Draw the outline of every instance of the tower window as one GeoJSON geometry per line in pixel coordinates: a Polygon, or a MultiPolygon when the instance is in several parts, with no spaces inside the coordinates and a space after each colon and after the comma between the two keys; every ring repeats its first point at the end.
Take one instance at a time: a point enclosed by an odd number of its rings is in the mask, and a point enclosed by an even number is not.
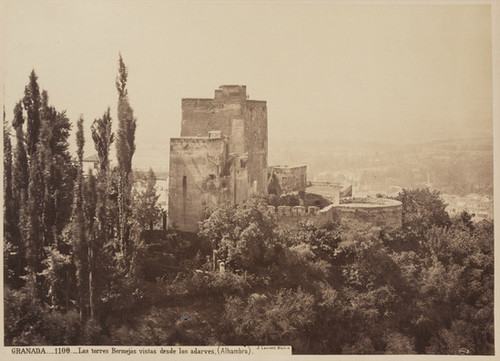
{"type": "Polygon", "coordinates": [[[187,176],[183,176],[182,185],[183,190],[183,194],[184,198],[186,197],[187,189],[187,176]]]}

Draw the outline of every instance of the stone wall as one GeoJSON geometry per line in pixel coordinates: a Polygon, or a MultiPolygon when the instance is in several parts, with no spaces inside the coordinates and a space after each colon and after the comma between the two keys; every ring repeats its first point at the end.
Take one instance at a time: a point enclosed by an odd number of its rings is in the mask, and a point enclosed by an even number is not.
{"type": "Polygon", "coordinates": [[[381,198],[351,198],[353,199],[343,200],[343,204],[335,205],[333,208],[333,218],[335,221],[339,221],[343,219],[350,219],[365,223],[371,223],[376,226],[392,228],[402,228],[402,205],[399,201],[381,198]]]}
{"type": "Polygon", "coordinates": [[[331,217],[326,212],[322,212],[319,207],[313,206],[306,207],[304,206],[276,206],[268,206],[268,211],[276,214],[278,218],[278,224],[281,226],[285,226],[289,227],[294,228],[298,226],[300,222],[305,222],[309,221],[319,226],[320,225],[325,224],[329,221],[331,217]]]}
{"type": "Polygon", "coordinates": [[[273,166],[269,167],[270,177],[275,177],[278,186],[276,190],[276,195],[286,194],[294,192],[305,192],[307,184],[307,166],[302,165],[300,166],[273,166]]]}
{"type": "Polygon", "coordinates": [[[168,227],[172,229],[195,232],[197,228],[197,222],[202,219],[203,213],[207,206],[217,203],[224,195],[224,189],[223,185],[224,179],[223,172],[226,160],[226,141],[221,138],[193,137],[185,138],[172,138],[170,142],[169,201],[168,227]]]}
{"type": "Polygon", "coordinates": [[[299,206],[292,207],[288,206],[268,206],[268,211],[277,213],[279,226],[297,227],[300,222],[309,221],[319,226],[331,222],[339,222],[344,219],[354,220],[364,223],[370,223],[376,226],[391,228],[402,228],[402,206],[400,202],[394,200],[374,198],[349,199],[350,203],[338,204],[332,204],[322,209],[312,206],[307,207],[299,206]]]}
{"type": "Polygon", "coordinates": [[[246,165],[248,176],[247,184],[249,189],[255,187],[259,193],[265,193],[267,181],[267,153],[268,149],[267,106],[265,101],[247,100],[246,86],[226,85],[215,91],[214,99],[182,99],[182,114],[181,137],[192,136],[205,136],[210,131],[221,131],[223,137],[228,137],[228,153],[234,153],[240,156],[247,155],[246,165]]]}
{"type": "Polygon", "coordinates": [[[248,164],[249,184],[259,193],[266,193],[267,182],[268,154],[268,138],[267,115],[267,105],[265,101],[247,100],[245,111],[245,137],[244,135],[245,150],[248,154],[248,164]]]}

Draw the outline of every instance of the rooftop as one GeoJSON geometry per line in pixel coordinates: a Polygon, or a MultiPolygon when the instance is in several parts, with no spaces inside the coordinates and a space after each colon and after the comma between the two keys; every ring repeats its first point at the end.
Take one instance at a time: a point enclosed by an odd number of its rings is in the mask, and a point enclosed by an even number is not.
{"type": "Polygon", "coordinates": [[[97,152],[96,154],[94,154],[88,157],[83,159],[83,162],[98,162],[99,160],[97,152]]]}

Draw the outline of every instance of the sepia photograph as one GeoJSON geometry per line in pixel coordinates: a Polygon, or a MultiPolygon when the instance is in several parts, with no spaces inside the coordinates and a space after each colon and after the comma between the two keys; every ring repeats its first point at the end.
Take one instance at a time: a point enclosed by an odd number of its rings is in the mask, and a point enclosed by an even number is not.
{"type": "Polygon", "coordinates": [[[0,68],[3,114],[3,303],[1,354],[15,360],[16,356],[51,354],[57,359],[74,355],[131,357],[285,355],[495,355],[494,288],[494,118],[498,123],[498,91],[495,80],[499,5],[488,1],[352,1],[1,1],[0,6],[0,68]]]}

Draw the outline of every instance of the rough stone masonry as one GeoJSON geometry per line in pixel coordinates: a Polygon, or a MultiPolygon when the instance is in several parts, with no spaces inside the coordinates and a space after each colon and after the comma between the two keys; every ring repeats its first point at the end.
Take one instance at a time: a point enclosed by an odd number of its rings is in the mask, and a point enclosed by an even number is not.
{"type": "Polygon", "coordinates": [[[268,164],[267,163],[268,146],[267,127],[267,102],[247,99],[246,86],[236,85],[225,85],[216,90],[214,99],[182,99],[182,112],[181,137],[171,139],[170,146],[169,196],[168,205],[168,225],[170,229],[197,232],[197,224],[212,207],[223,201],[227,201],[234,205],[238,204],[250,198],[252,194],[266,193],[268,164]]]}

